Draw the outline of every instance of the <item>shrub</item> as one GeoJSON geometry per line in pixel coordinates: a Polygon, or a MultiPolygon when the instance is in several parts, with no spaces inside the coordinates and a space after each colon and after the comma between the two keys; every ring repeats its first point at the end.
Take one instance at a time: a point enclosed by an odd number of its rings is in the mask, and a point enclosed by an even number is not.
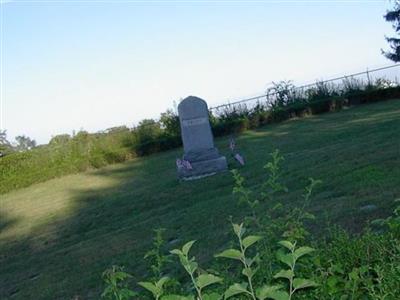
{"type": "Polygon", "coordinates": [[[268,89],[267,92],[267,97],[270,101],[270,105],[274,108],[279,107],[286,107],[294,103],[295,103],[297,97],[296,96],[296,89],[292,82],[293,81],[281,81],[277,83],[273,82],[273,86],[268,89]]]}
{"type": "Polygon", "coordinates": [[[249,118],[249,128],[253,129],[263,125],[267,124],[269,115],[270,115],[270,112],[267,107],[266,104],[262,104],[262,103],[258,101],[256,105],[252,108],[249,118]]]}
{"type": "Polygon", "coordinates": [[[171,110],[167,110],[166,112],[161,114],[160,120],[161,126],[163,129],[164,134],[167,136],[176,137],[180,137],[181,133],[181,131],[179,117],[176,113],[171,110]]]}
{"type": "Polygon", "coordinates": [[[55,146],[60,145],[65,145],[71,140],[71,136],[68,134],[63,134],[52,137],[53,138],[49,141],[49,145],[55,146]]]}
{"type": "Polygon", "coordinates": [[[251,115],[251,111],[243,104],[237,105],[229,105],[219,109],[214,113],[216,114],[210,116],[211,125],[215,136],[221,136],[230,134],[235,133],[239,133],[249,128],[249,119],[251,115]]]}
{"type": "Polygon", "coordinates": [[[146,155],[160,151],[159,146],[158,140],[160,137],[162,132],[161,127],[159,123],[152,119],[146,119],[141,121],[137,127],[133,131],[136,137],[136,141],[135,150],[139,156],[146,155]]]}

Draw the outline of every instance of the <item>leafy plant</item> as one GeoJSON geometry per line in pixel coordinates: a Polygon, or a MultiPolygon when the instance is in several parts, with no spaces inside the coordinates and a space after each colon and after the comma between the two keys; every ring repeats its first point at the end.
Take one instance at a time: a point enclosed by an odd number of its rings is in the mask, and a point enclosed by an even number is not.
{"type": "Polygon", "coordinates": [[[400,236],[400,199],[396,199],[395,202],[399,204],[398,205],[394,210],[392,215],[385,219],[385,223],[388,227],[391,232],[398,236],[400,236]]]}
{"type": "Polygon", "coordinates": [[[304,278],[300,278],[296,276],[295,269],[298,261],[304,256],[314,252],[314,249],[306,246],[296,248],[296,242],[292,243],[289,241],[285,240],[278,243],[287,250],[285,254],[285,252],[281,250],[277,252],[277,258],[285,265],[290,268],[288,269],[280,270],[273,278],[282,278],[287,280],[289,284],[289,288],[288,293],[283,293],[281,299],[291,299],[295,292],[299,290],[312,287],[318,286],[313,280],[304,278]]]}
{"type": "Polygon", "coordinates": [[[233,194],[237,196],[239,204],[243,204],[247,205],[250,209],[252,214],[251,218],[246,218],[246,221],[250,220],[256,224],[257,226],[261,226],[260,225],[257,214],[257,208],[259,204],[260,203],[258,199],[252,199],[251,195],[252,195],[251,191],[244,186],[244,181],[245,181],[244,177],[240,174],[238,170],[235,169],[230,172],[234,175],[233,176],[235,185],[234,184],[233,190],[233,194]]]}
{"type": "Polygon", "coordinates": [[[372,225],[376,225],[382,227],[386,227],[394,234],[398,237],[400,237],[400,199],[396,199],[394,203],[398,203],[398,206],[393,210],[393,214],[385,219],[377,219],[373,221],[372,220],[372,225]]]}
{"type": "Polygon", "coordinates": [[[273,108],[278,107],[284,107],[293,103],[295,98],[294,96],[295,88],[294,84],[290,81],[281,81],[279,82],[272,82],[273,86],[269,88],[268,87],[267,94],[268,94],[270,99],[272,99],[271,104],[273,108]]]}
{"type": "Polygon", "coordinates": [[[238,294],[244,294],[249,295],[252,299],[256,300],[256,295],[255,290],[253,284],[253,277],[258,270],[258,265],[260,258],[259,254],[257,254],[251,258],[246,255],[246,250],[255,243],[261,239],[261,237],[252,235],[244,237],[245,229],[242,224],[233,224],[233,229],[238,239],[239,243],[239,249],[228,249],[216,255],[215,257],[222,257],[237,260],[241,262],[243,266],[242,273],[247,279],[247,283],[236,283],[232,285],[226,290],[224,295],[225,299],[226,299],[238,294]]]}
{"type": "Polygon", "coordinates": [[[129,299],[137,294],[128,288],[125,280],[132,277],[131,275],[123,271],[123,268],[118,266],[112,266],[111,268],[103,272],[103,279],[106,284],[106,288],[102,294],[102,298],[116,300],[122,300],[129,299]]]}
{"type": "Polygon", "coordinates": [[[287,192],[288,190],[285,185],[281,181],[281,170],[280,164],[284,159],[279,150],[275,150],[275,151],[271,153],[272,160],[263,167],[267,170],[268,176],[266,180],[263,184],[261,193],[257,196],[252,196],[253,194],[244,184],[245,180],[243,176],[235,169],[231,171],[234,181],[233,194],[237,196],[239,204],[246,204],[250,208],[251,212],[251,218],[247,217],[246,221],[251,220],[257,227],[261,228],[261,222],[260,218],[257,213],[260,202],[264,200],[272,201],[275,194],[279,192],[287,192]]]}
{"type": "Polygon", "coordinates": [[[302,247],[296,248],[296,244],[289,241],[280,241],[279,244],[289,250],[288,254],[281,250],[277,251],[277,258],[290,269],[281,269],[273,278],[278,279],[283,278],[288,280],[288,291],[286,291],[282,285],[271,285],[265,284],[258,288],[254,286],[253,278],[259,269],[260,261],[260,254],[256,253],[253,257],[249,257],[246,251],[263,237],[259,236],[251,235],[244,237],[245,229],[242,224],[233,224],[233,228],[239,242],[239,249],[232,248],[224,251],[216,255],[216,257],[221,257],[240,261],[242,265],[242,273],[246,278],[247,282],[235,283],[230,286],[224,293],[224,300],[237,295],[242,294],[253,300],[275,299],[276,300],[290,300],[297,291],[303,289],[318,286],[315,282],[309,279],[296,277],[295,268],[298,260],[314,251],[314,249],[307,247],[302,247]]]}
{"type": "Polygon", "coordinates": [[[182,249],[175,249],[171,251],[171,253],[178,256],[181,264],[189,275],[193,286],[196,291],[197,297],[198,300],[217,300],[222,296],[217,293],[203,294],[203,289],[209,286],[218,283],[222,283],[223,279],[215,275],[207,273],[197,274],[196,273],[198,270],[198,264],[194,257],[189,257],[189,252],[191,248],[195,241],[191,241],[183,245],[182,249]]]}
{"type": "Polygon", "coordinates": [[[151,265],[151,269],[153,273],[154,278],[159,278],[161,277],[166,264],[171,261],[168,255],[163,254],[163,250],[165,243],[165,242],[163,238],[163,233],[165,230],[164,228],[154,229],[155,235],[153,239],[153,248],[146,253],[144,257],[146,259],[148,259],[151,265]]]}
{"type": "Polygon", "coordinates": [[[314,220],[316,216],[306,211],[306,207],[308,209],[313,191],[317,185],[321,183],[320,179],[319,181],[309,177],[309,185],[305,189],[303,196],[303,204],[300,208],[298,207],[293,208],[291,212],[287,214],[285,224],[286,231],[283,233],[283,237],[287,238],[292,241],[303,240],[308,233],[304,226],[304,222],[307,220],[314,220]]]}
{"type": "Polygon", "coordinates": [[[265,165],[264,164],[264,169],[266,169],[268,173],[268,178],[263,185],[263,189],[262,196],[268,200],[272,200],[272,196],[276,193],[282,191],[287,192],[288,190],[286,186],[280,182],[281,180],[281,169],[280,164],[285,160],[278,149],[277,149],[271,153],[272,160],[265,165]]]}
{"type": "Polygon", "coordinates": [[[153,295],[154,299],[159,300],[162,295],[163,297],[164,291],[163,286],[169,279],[169,278],[165,276],[156,282],[152,283],[153,282],[139,282],[137,283],[148,291],[153,295]]]}

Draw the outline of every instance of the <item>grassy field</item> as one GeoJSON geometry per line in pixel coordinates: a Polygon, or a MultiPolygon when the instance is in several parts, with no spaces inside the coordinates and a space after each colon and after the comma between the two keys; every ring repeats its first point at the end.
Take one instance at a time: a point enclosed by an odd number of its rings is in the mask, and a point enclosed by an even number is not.
{"type": "MultiPolygon", "coordinates": [[[[233,179],[229,173],[191,182],[179,183],[176,178],[175,158],[181,155],[182,148],[102,169],[55,179],[0,196],[0,299],[98,299],[102,289],[101,272],[113,264],[123,265],[140,280],[147,267],[142,258],[151,245],[154,228],[166,227],[166,237],[173,247],[193,238],[199,241],[193,250],[204,249],[197,256],[200,260],[207,261],[231,239],[229,216],[239,222],[247,212],[232,196],[233,179]]],[[[323,180],[313,199],[311,210],[317,217],[313,226],[313,234],[320,234],[328,224],[338,224],[355,233],[360,231],[368,220],[388,215],[394,207],[393,199],[400,198],[400,99],[381,103],[360,106],[338,112],[289,121],[242,134],[237,140],[237,146],[248,162],[240,171],[248,179],[247,184],[257,190],[265,178],[264,164],[269,158],[269,153],[278,148],[284,156],[283,174],[290,193],[282,196],[281,202],[289,208],[299,204],[301,195],[309,177],[323,180]],[[369,204],[377,205],[375,210],[359,210],[369,204]]],[[[222,153],[229,155],[228,138],[215,141],[222,153]]],[[[229,157],[231,167],[236,167],[235,162],[229,157]]]]}

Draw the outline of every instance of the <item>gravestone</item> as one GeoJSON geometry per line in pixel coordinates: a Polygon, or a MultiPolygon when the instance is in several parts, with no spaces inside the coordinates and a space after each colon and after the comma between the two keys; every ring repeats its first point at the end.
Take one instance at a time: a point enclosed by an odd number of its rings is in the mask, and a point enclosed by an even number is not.
{"type": "Polygon", "coordinates": [[[218,150],[214,145],[213,137],[209,120],[209,115],[207,105],[205,101],[197,97],[189,96],[179,103],[178,109],[184,152],[183,159],[189,162],[192,168],[178,167],[178,177],[186,180],[199,178],[215,174],[219,172],[227,170],[227,162],[225,157],[219,154],[218,150]]]}

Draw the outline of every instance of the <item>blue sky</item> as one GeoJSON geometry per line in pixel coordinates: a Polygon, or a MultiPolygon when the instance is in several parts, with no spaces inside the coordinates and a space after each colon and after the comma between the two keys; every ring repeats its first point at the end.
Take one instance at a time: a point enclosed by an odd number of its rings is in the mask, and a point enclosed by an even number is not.
{"type": "Polygon", "coordinates": [[[84,129],[92,132],[123,124],[131,126],[144,118],[154,118],[167,109],[173,107],[173,102],[190,95],[202,96],[210,106],[262,93],[272,81],[290,79],[300,84],[391,64],[380,53],[380,48],[386,48],[385,35],[393,35],[392,27],[382,17],[391,4],[387,1],[245,1],[237,2],[185,1],[27,1],[9,0],[2,4],[3,40],[3,56],[2,125],[7,131],[10,138],[23,133],[44,144],[54,135],[84,129]]]}

